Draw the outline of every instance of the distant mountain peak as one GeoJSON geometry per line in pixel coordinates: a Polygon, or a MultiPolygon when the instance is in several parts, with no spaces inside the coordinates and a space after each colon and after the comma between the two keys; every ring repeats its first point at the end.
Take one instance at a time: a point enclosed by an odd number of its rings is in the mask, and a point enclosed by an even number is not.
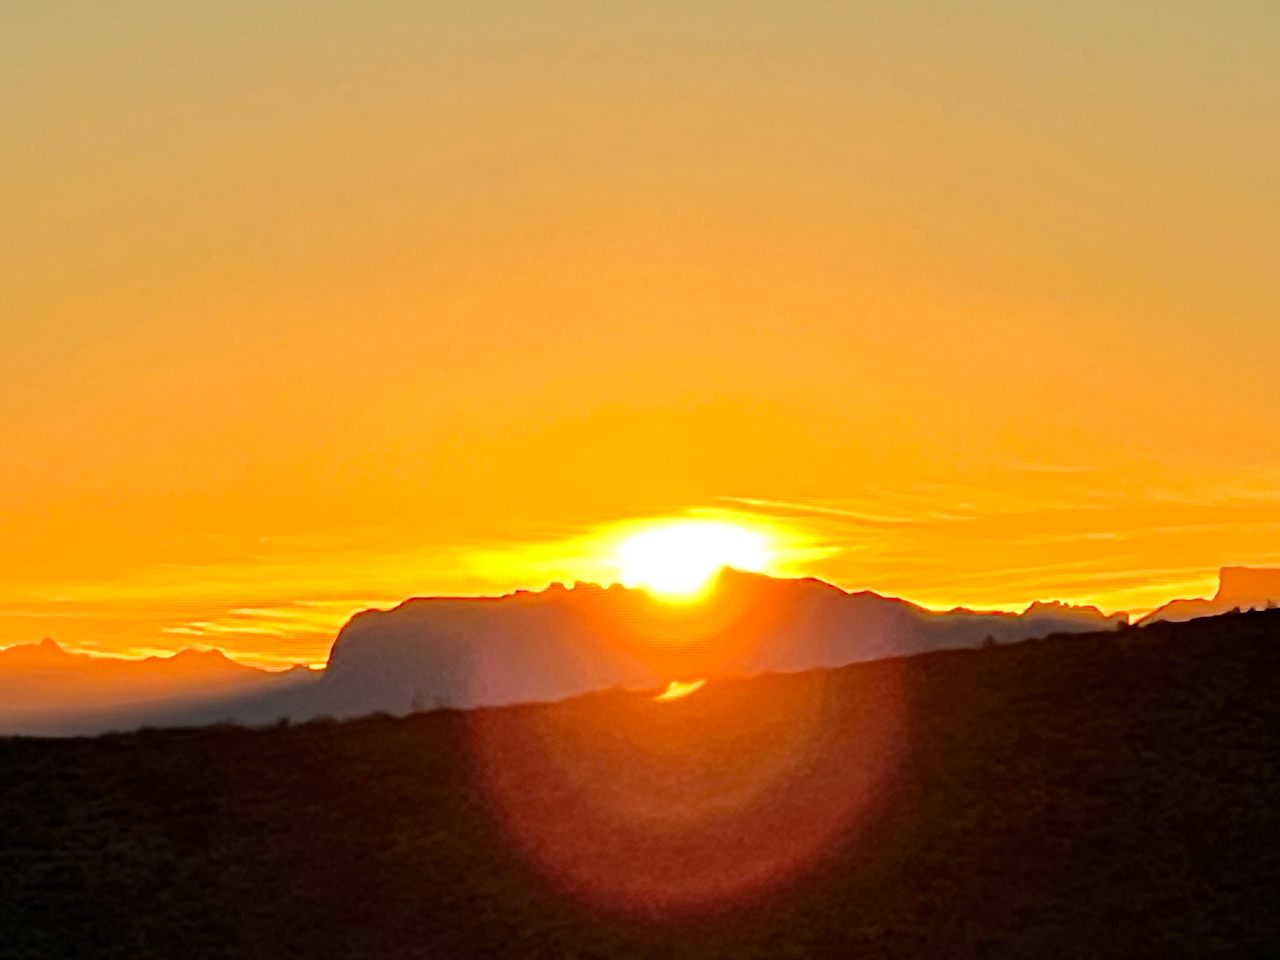
{"type": "Polygon", "coordinates": [[[1242,566],[1225,566],[1220,569],[1218,587],[1212,598],[1185,598],[1172,600],[1147,615],[1139,622],[1144,623],[1162,620],[1181,621],[1229,612],[1233,609],[1260,609],[1273,604],[1280,604],[1280,569],[1242,566]]]}
{"type": "Polygon", "coordinates": [[[157,658],[172,661],[194,661],[199,660],[207,662],[232,662],[221,649],[212,648],[203,650],[196,648],[189,647],[180,650],[166,657],[157,658]]]}
{"type": "Polygon", "coordinates": [[[198,673],[213,673],[250,671],[254,669],[229,658],[224,652],[216,648],[200,649],[188,647],[168,655],[148,657],[145,662],[151,663],[162,669],[198,673]]]}
{"type": "Polygon", "coordinates": [[[64,648],[53,639],[47,637],[38,642],[16,644],[0,650],[0,657],[4,657],[11,661],[19,661],[31,663],[38,662],[48,662],[69,660],[77,656],[64,648]]]}
{"type": "Polygon", "coordinates": [[[1220,571],[1219,586],[1214,599],[1222,601],[1241,601],[1246,603],[1267,602],[1280,602],[1280,568],[1260,568],[1240,566],[1225,566],[1220,571]]]}
{"type": "Polygon", "coordinates": [[[1118,612],[1108,615],[1095,605],[1082,605],[1056,600],[1050,601],[1033,601],[1023,612],[1023,617],[1036,617],[1049,616],[1085,619],[1091,621],[1117,621],[1128,623],[1129,615],[1123,612],[1118,612]]]}

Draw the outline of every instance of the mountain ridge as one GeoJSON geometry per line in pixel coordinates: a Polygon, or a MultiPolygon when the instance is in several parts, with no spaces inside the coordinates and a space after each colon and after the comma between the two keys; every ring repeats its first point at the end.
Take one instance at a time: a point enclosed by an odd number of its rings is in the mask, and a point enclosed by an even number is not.
{"type": "Polygon", "coordinates": [[[334,716],[352,715],[352,711],[403,713],[429,705],[465,708],[553,700],[596,689],[664,686],[669,678],[801,670],[939,649],[1005,642],[1053,633],[1120,628],[1128,617],[1064,605],[1032,605],[1022,612],[929,611],[911,602],[865,590],[851,592],[816,578],[777,578],[725,568],[705,596],[691,604],[665,603],[640,590],[586,583],[479,598],[412,598],[388,610],[361,611],[348,621],[335,639],[317,697],[334,716]]]}
{"type": "MultiPolygon", "coordinates": [[[[151,725],[193,726],[224,721],[259,724],[327,716],[343,718],[382,712],[398,715],[437,708],[471,708],[557,700],[601,689],[663,689],[669,680],[807,670],[946,649],[1002,644],[1053,634],[1117,630],[1128,625],[1127,615],[1056,601],[1034,601],[1020,611],[930,610],[903,598],[844,588],[814,577],[778,578],[726,568],[696,603],[667,603],[640,589],[580,582],[490,596],[412,596],[389,608],[358,611],[338,630],[323,672],[301,668],[272,674],[234,661],[218,650],[191,650],[137,661],[72,653],[50,640],[0,649],[0,733],[92,733],[151,725]],[[59,682],[82,671],[109,678],[100,689],[59,682]]],[[[1260,568],[1226,568],[1215,600],[1175,601],[1139,621],[1147,625],[1183,612],[1201,616],[1248,603],[1280,573],[1260,568]]]]}

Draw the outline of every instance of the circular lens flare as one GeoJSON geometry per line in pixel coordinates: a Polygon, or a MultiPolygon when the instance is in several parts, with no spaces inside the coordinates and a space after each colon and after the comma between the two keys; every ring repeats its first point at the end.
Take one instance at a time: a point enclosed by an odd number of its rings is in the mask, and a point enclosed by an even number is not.
{"type": "Polygon", "coordinates": [[[698,912],[761,895],[809,869],[858,835],[863,827],[884,809],[904,742],[904,702],[896,664],[887,661],[857,677],[832,677],[824,672],[708,684],[695,695],[669,701],[618,693],[536,708],[478,711],[469,716],[472,746],[489,800],[512,841],[554,885],[605,911],[657,915],[698,912]]]}

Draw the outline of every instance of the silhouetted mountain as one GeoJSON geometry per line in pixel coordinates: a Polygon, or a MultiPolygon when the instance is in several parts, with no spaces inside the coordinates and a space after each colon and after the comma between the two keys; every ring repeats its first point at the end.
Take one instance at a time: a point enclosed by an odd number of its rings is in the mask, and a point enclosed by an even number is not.
{"type": "Polygon", "coordinates": [[[1161,620],[1182,621],[1225,613],[1237,609],[1243,610],[1262,609],[1270,605],[1280,604],[1280,569],[1237,567],[1221,568],[1218,590],[1212,598],[1174,599],[1147,615],[1138,622],[1145,623],[1161,620]]]}
{"type": "Polygon", "coordinates": [[[687,605],[664,603],[639,590],[583,584],[493,598],[415,598],[389,611],[364,611],[346,624],[334,643],[325,677],[317,690],[318,712],[345,717],[376,711],[401,713],[433,706],[470,707],[553,700],[608,687],[643,688],[663,685],[668,679],[800,670],[979,644],[985,640],[1002,643],[1051,634],[1114,628],[1127,621],[1123,613],[1107,617],[1095,609],[1036,603],[1022,613],[931,612],[910,603],[865,591],[852,594],[816,579],[780,579],[726,569],[707,598],[687,605]]]}
{"type": "Polygon", "coordinates": [[[645,689],[664,685],[670,679],[796,671],[935,650],[1118,627],[1126,617],[1059,603],[1036,603],[1020,614],[956,610],[940,613],[867,591],[851,593],[817,579],[782,579],[725,569],[708,596],[688,605],[661,602],[642,590],[584,584],[490,598],[418,598],[386,611],[370,610],[357,614],[338,633],[324,675],[286,676],[253,671],[210,651],[137,662],[72,656],[56,648],[25,654],[15,647],[0,656],[47,658],[49,689],[28,685],[25,710],[0,711],[0,732],[87,733],[142,725],[195,725],[225,720],[253,724],[327,716],[346,718],[377,712],[400,714],[441,707],[470,708],[556,700],[607,688],[645,689]],[[37,709],[42,694],[62,696],[63,668],[72,663],[92,677],[78,688],[81,710],[49,716],[37,709]],[[176,687],[178,677],[190,675],[191,689],[176,687]]]}
{"type": "MultiPolygon", "coordinates": [[[[221,704],[294,688],[303,678],[298,673],[272,673],[235,662],[220,651],[185,649],[171,656],[134,659],[70,653],[48,637],[39,643],[21,644],[0,650],[0,732],[60,735],[135,728],[146,723],[185,723],[190,716],[203,723],[231,718],[221,704]]],[[[266,716],[251,717],[258,722],[267,722],[279,715],[273,706],[266,716]]],[[[237,719],[251,720],[243,711],[237,711],[237,719]]]]}
{"type": "Polygon", "coordinates": [[[690,698],[664,703],[620,690],[549,704],[252,730],[153,731],[83,740],[0,740],[0,956],[7,960],[234,957],[243,960],[448,957],[750,958],[1262,958],[1280,954],[1280,716],[1273,687],[1280,665],[1280,612],[1263,612],[867,663],[830,670],[711,681],[690,698]]]}

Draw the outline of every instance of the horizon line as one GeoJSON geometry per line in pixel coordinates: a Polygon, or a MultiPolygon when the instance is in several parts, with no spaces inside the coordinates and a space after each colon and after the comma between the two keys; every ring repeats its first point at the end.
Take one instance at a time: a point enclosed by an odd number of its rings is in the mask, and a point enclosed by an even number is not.
{"type": "MultiPolygon", "coordinates": [[[[870,594],[888,600],[906,603],[931,613],[1002,613],[1020,617],[1036,606],[1055,604],[1078,610],[1094,610],[1109,618],[1123,615],[1127,624],[1134,625],[1175,600],[1208,599],[1213,597],[1170,597],[1162,603],[1147,609],[1109,610],[1097,604],[1080,603],[1054,598],[1029,600],[1016,609],[1011,605],[946,605],[922,603],[900,595],[885,593],[869,588],[850,588],[815,575],[779,575],[758,571],[745,570],[726,564],[719,568],[707,583],[714,584],[725,573],[789,582],[811,581],[839,591],[844,595],[870,594]]],[[[152,652],[133,655],[92,650],[79,645],[66,646],[51,635],[33,640],[22,640],[0,645],[0,653],[21,647],[39,646],[48,640],[65,653],[96,659],[137,663],[153,660],[167,661],[185,652],[217,653],[235,665],[267,673],[281,673],[301,667],[316,672],[322,672],[327,664],[307,660],[272,661],[270,666],[238,659],[222,647],[210,644],[190,645],[174,649],[148,647],[152,652]]],[[[647,595],[657,604],[671,604],[642,586],[629,586],[619,581],[575,580],[551,580],[538,587],[515,587],[503,593],[449,594],[425,594],[406,597],[386,607],[367,606],[351,611],[343,625],[360,614],[371,612],[386,612],[416,601],[499,601],[526,595],[540,596],[558,590],[568,593],[583,588],[603,591],[620,590],[647,595]]],[[[1246,564],[1223,564],[1215,570],[1220,579],[1222,571],[1231,568],[1266,570],[1270,567],[1252,567],[1246,564]]],[[[341,630],[341,626],[334,634],[334,641],[341,630]]]]}

